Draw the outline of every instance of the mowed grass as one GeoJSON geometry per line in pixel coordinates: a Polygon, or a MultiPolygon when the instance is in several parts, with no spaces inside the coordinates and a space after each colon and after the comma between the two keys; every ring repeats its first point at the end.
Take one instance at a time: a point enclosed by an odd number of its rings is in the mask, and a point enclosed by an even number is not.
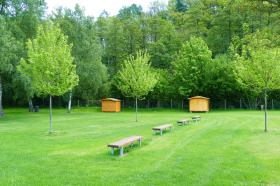
{"type": "Polygon", "coordinates": [[[135,123],[134,111],[124,111],[120,113],[102,113],[97,109],[91,108],[87,109],[75,110],[70,115],[63,110],[54,110],[53,126],[56,132],[52,136],[48,134],[49,121],[48,110],[43,110],[39,113],[29,113],[24,109],[8,109],[4,118],[0,118],[0,185],[132,185],[214,185],[280,185],[280,111],[269,111],[269,132],[263,133],[263,113],[259,111],[215,111],[207,113],[201,113],[202,121],[197,124],[194,123],[188,126],[179,126],[175,124],[176,120],[194,115],[189,113],[177,110],[140,110],[139,122],[135,123]],[[107,144],[132,135],[141,135],[145,138],[141,147],[127,148],[125,157],[112,156],[107,144]],[[152,134],[152,127],[160,124],[173,123],[175,128],[171,133],[167,132],[162,136],[152,134]]]}

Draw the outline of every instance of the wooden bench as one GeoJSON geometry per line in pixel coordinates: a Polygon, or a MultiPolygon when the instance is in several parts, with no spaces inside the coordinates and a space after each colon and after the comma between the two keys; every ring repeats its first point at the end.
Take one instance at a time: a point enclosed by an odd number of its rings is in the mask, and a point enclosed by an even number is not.
{"type": "Polygon", "coordinates": [[[165,130],[169,129],[171,133],[172,129],[172,125],[170,124],[165,124],[160,126],[154,127],[151,129],[156,133],[158,131],[160,131],[160,135],[162,135],[163,131],[164,130],[165,130]]]}
{"type": "Polygon", "coordinates": [[[114,156],[114,149],[119,147],[120,151],[119,155],[122,156],[123,156],[124,147],[132,144],[137,141],[139,142],[139,146],[141,146],[141,144],[143,137],[141,136],[130,136],[132,137],[125,138],[118,141],[112,143],[107,146],[112,148],[112,153],[114,156]]]}
{"type": "Polygon", "coordinates": [[[193,116],[192,119],[193,121],[197,121],[196,122],[201,120],[201,117],[199,116],[193,116]]]}
{"type": "Polygon", "coordinates": [[[188,119],[180,119],[182,120],[178,120],[177,123],[177,124],[182,125],[184,125],[189,124],[190,120],[188,119]]]}

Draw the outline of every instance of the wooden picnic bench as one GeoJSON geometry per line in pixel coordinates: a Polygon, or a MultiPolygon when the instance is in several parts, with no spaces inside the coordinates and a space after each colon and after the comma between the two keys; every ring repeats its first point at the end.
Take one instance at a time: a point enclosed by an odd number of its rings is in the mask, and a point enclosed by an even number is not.
{"type": "Polygon", "coordinates": [[[182,125],[184,125],[189,124],[190,120],[188,119],[180,119],[182,120],[178,120],[177,123],[177,124],[182,125]]]}
{"type": "Polygon", "coordinates": [[[193,116],[192,119],[193,121],[197,121],[196,122],[201,120],[201,117],[199,116],[193,116]]]}
{"type": "Polygon", "coordinates": [[[123,155],[124,147],[132,144],[137,141],[139,142],[139,146],[141,146],[141,144],[143,137],[141,136],[130,136],[132,137],[125,138],[118,141],[112,143],[107,146],[112,148],[112,153],[114,156],[114,150],[115,148],[119,148],[120,150],[119,155],[121,156],[123,155]]]}
{"type": "Polygon", "coordinates": [[[164,130],[165,130],[169,129],[171,133],[172,129],[172,125],[170,124],[165,124],[160,126],[154,127],[151,129],[156,133],[158,131],[160,131],[160,135],[162,135],[163,131],[164,130]]]}

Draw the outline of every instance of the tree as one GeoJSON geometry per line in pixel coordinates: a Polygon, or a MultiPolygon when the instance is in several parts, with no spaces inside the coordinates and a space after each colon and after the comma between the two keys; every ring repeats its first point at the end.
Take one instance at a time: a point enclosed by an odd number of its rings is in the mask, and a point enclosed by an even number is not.
{"type": "Polygon", "coordinates": [[[158,68],[169,69],[170,67],[171,62],[175,60],[176,53],[180,48],[181,44],[178,37],[175,29],[173,25],[168,21],[164,19],[157,16],[154,16],[149,18],[149,25],[150,29],[148,37],[149,37],[152,42],[148,45],[148,51],[151,56],[151,62],[152,66],[158,68]]]}
{"type": "MultiPolygon", "coordinates": [[[[79,84],[73,91],[73,95],[77,98],[88,100],[94,98],[96,99],[100,92],[105,90],[101,90],[108,81],[107,67],[102,63],[101,58],[102,57],[100,40],[99,39],[97,30],[93,18],[84,15],[84,12],[77,4],[74,11],[68,9],[58,10],[54,20],[58,22],[63,32],[68,35],[68,39],[69,43],[73,43],[72,54],[74,58],[74,62],[77,67],[77,73],[79,77],[79,84]]],[[[69,98],[68,111],[70,111],[71,105],[71,100],[69,98]]],[[[70,98],[72,97],[70,93],[70,98]]]]}
{"type": "Polygon", "coordinates": [[[156,84],[158,80],[157,74],[155,72],[151,67],[149,62],[150,56],[146,53],[141,52],[137,52],[136,57],[131,56],[123,63],[121,68],[120,71],[116,74],[115,83],[116,86],[122,93],[124,96],[135,98],[136,118],[136,123],[138,120],[137,114],[138,110],[138,105],[137,101],[144,98],[154,87],[156,84]]]}
{"type": "Polygon", "coordinates": [[[236,66],[234,62],[234,61],[229,54],[226,54],[217,56],[213,59],[213,62],[208,64],[206,73],[205,86],[204,88],[205,96],[211,96],[211,99],[224,99],[228,98],[235,97],[241,94],[238,88],[239,88],[238,83],[236,80],[234,71],[236,66]]]}
{"type": "Polygon", "coordinates": [[[267,101],[268,91],[278,89],[280,88],[280,47],[276,45],[278,39],[265,32],[260,32],[258,31],[255,33],[247,36],[246,39],[247,44],[243,46],[242,55],[238,59],[237,74],[237,78],[241,85],[246,88],[264,94],[265,108],[265,119],[264,123],[265,127],[265,132],[267,132],[267,101]]]}
{"type": "Polygon", "coordinates": [[[15,54],[16,54],[17,46],[18,44],[14,38],[11,34],[8,29],[5,21],[2,17],[0,14],[0,17],[0,64],[0,117],[2,117],[4,115],[2,103],[2,99],[3,93],[2,94],[3,89],[2,82],[2,76],[4,75],[12,72],[14,68],[15,62],[17,58],[15,54]]]}
{"type": "MultiPolygon", "coordinates": [[[[36,31],[36,29],[42,20],[46,9],[47,8],[44,0],[0,0],[0,15],[5,21],[5,32],[0,32],[2,36],[7,35],[4,33],[10,32],[10,37],[13,37],[13,44],[6,49],[8,51],[13,50],[12,54],[14,59],[9,62],[12,67],[8,73],[3,73],[1,77],[3,84],[4,82],[3,90],[5,97],[5,102],[7,103],[18,102],[19,100],[20,103],[27,102],[26,98],[30,96],[28,91],[22,91],[24,87],[29,88],[25,83],[27,83],[25,78],[17,73],[15,66],[19,63],[20,59],[26,57],[27,50],[25,44],[29,38],[34,38],[36,31]],[[9,94],[5,94],[5,92],[9,92],[9,94]]],[[[7,57],[11,55],[5,52],[0,54],[5,55],[7,57]]],[[[10,44],[6,43],[2,47],[5,47],[10,44]]],[[[2,20],[1,23],[2,26],[2,20]]]]}
{"type": "Polygon", "coordinates": [[[121,19],[137,18],[138,17],[143,13],[142,8],[141,6],[136,4],[133,4],[127,7],[123,7],[123,8],[119,10],[119,14],[117,16],[121,19]]]}
{"type": "Polygon", "coordinates": [[[71,51],[72,45],[68,45],[67,41],[67,37],[63,35],[58,25],[53,24],[52,22],[48,22],[46,26],[41,25],[38,27],[37,32],[36,38],[32,40],[28,40],[27,44],[28,54],[27,53],[28,59],[21,59],[19,67],[18,65],[18,70],[25,75],[30,78],[33,88],[37,95],[49,95],[50,117],[50,127],[49,132],[52,132],[52,96],[59,96],[70,90],[78,84],[78,77],[76,73],[76,67],[73,63],[73,58],[71,55],[71,51]]]}
{"type": "Polygon", "coordinates": [[[204,82],[207,69],[207,64],[212,61],[211,57],[212,53],[211,52],[202,38],[192,37],[189,41],[184,44],[178,55],[176,60],[172,64],[173,71],[174,77],[174,84],[177,85],[178,91],[181,96],[188,96],[203,93],[204,82]]]}
{"type": "Polygon", "coordinates": [[[172,99],[175,94],[173,94],[172,77],[172,75],[169,70],[161,69],[155,69],[157,73],[158,80],[152,92],[149,93],[148,98],[159,101],[158,102],[158,108],[160,105],[160,100],[168,100],[168,98],[172,99]]]}

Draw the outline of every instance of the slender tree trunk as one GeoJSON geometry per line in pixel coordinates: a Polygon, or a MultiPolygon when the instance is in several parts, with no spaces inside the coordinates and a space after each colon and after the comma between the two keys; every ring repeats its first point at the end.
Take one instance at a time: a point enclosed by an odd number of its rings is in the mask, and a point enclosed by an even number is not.
{"type": "Polygon", "coordinates": [[[69,96],[68,109],[68,113],[71,113],[72,99],[72,91],[70,91],[69,96]]]}
{"type": "Polygon", "coordinates": [[[33,108],[33,103],[31,98],[29,98],[29,112],[33,112],[34,111],[33,108]]]}
{"type": "Polygon", "coordinates": [[[4,115],[2,103],[2,80],[0,75],[0,117],[3,117],[4,115]]]}
{"type": "Polygon", "coordinates": [[[267,132],[267,90],[265,90],[265,132],[267,132]]]}
{"type": "Polygon", "coordinates": [[[136,122],[138,122],[138,101],[136,97],[135,101],[135,105],[136,113],[136,122]]]}
{"type": "Polygon", "coordinates": [[[52,133],[52,96],[50,96],[49,99],[49,105],[50,119],[50,124],[49,133],[52,133]]]}

